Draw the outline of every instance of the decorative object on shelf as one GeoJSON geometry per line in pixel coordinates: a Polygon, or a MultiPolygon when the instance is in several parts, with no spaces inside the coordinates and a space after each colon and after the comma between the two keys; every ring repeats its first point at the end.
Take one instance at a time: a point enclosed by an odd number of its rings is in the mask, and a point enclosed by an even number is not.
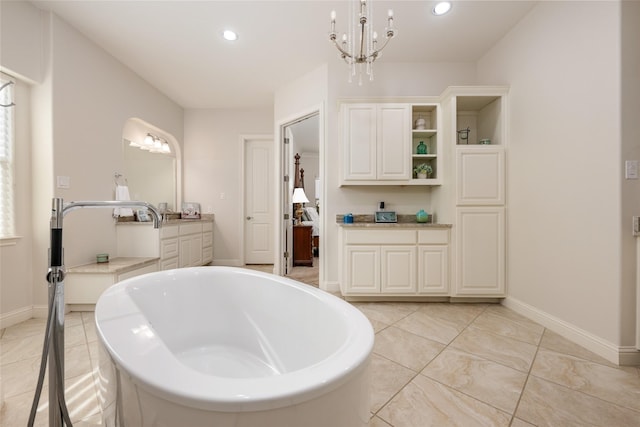
{"type": "Polygon", "coordinates": [[[470,130],[469,126],[465,129],[459,130],[457,131],[458,137],[458,144],[468,144],[468,141],[470,130]]]}
{"type": "Polygon", "coordinates": [[[374,218],[376,223],[397,223],[397,215],[395,211],[376,211],[375,214],[374,218]]]}
{"type": "Polygon", "coordinates": [[[348,224],[350,224],[354,222],[354,219],[353,214],[349,213],[348,213],[343,216],[343,223],[348,224]]]}
{"type": "Polygon", "coordinates": [[[170,154],[171,150],[169,145],[167,141],[148,132],[141,144],[133,141],[129,141],[129,146],[140,148],[141,150],[148,151],[152,153],[170,154]]]}
{"type": "Polygon", "coordinates": [[[183,219],[200,219],[200,213],[201,211],[199,203],[189,202],[182,202],[181,217],[183,219]]]}
{"type": "Polygon", "coordinates": [[[426,128],[426,121],[422,116],[418,116],[420,117],[415,121],[415,129],[418,130],[425,130],[426,128]]]}
{"type": "Polygon", "coordinates": [[[417,147],[416,148],[416,154],[428,154],[428,147],[429,146],[425,145],[424,141],[420,141],[417,147]]]}
{"type": "Polygon", "coordinates": [[[426,223],[428,220],[428,214],[422,209],[418,211],[416,215],[416,221],[419,223],[426,223]]]}
{"type": "Polygon", "coordinates": [[[479,142],[480,145],[489,145],[491,144],[491,140],[489,139],[481,139],[479,142]]]}
{"type": "Polygon", "coordinates": [[[414,169],[415,174],[416,173],[418,179],[425,179],[429,177],[433,172],[433,170],[432,166],[426,163],[420,163],[422,164],[418,164],[414,169]]]}
{"type": "Polygon", "coordinates": [[[142,208],[144,209],[137,209],[135,213],[136,218],[138,222],[150,222],[151,218],[147,210],[147,209],[142,208]]]}
{"type": "Polygon", "coordinates": [[[96,259],[97,263],[108,263],[109,261],[109,254],[106,253],[96,254],[96,259]]]}
{"type": "Polygon", "coordinates": [[[388,25],[385,29],[386,40],[379,49],[377,42],[377,32],[373,31],[373,18],[372,14],[373,4],[367,4],[367,0],[352,0],[349,10],[349,26],[348,33],[343,33],[340,44],[337,40],[337,34],[335,30],[336,14],[335,9],[331,13],[331,29],[328,37],[341,54],[341,58],[349,65],[349,82],[352,83],[352,77],[358,73],[360,86],[362,83],[363,63],[370,81],[373,81],[373,62],[380,56],[380,52],[385,48],[389,41],[395,34],[393,23],[394,18],[392,10],[388,10],[387,21],[388,25]],[[360,35],[356,41],[356,31],[360,35]]]}

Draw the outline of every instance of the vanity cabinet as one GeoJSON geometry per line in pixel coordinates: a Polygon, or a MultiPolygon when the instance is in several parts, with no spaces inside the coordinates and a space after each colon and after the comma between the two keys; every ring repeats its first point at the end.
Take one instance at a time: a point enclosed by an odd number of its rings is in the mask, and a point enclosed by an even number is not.
{"type": "Polygon", "coordinates": [[[349,226],[342,227],[341,234],[342,267],[341,282],[341,291],[344,296],[369,296],[373,297],[390,296],[418,296],[445,295],[448,291],[448,260],[449,228],[427,230],[415,228],[386,228],[349,226]]]}
{"type": "Polygon", "coordinates": [[[213,222],[209,220],[194,220],[165,223],[158,229],[154,229],[150,224],[132,223],[123,223],[116,226],[118,249],[118,255],[129,257],[156,256],[160,258],[160,269],[165,270],[177,268],[205,265],[213,261],[213,222]]]}

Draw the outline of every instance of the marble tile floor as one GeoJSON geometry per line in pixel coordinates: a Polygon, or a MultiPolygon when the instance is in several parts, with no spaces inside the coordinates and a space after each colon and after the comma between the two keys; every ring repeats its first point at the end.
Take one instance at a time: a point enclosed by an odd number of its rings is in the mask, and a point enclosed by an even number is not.
{"type": "MultiPolygon", "coordinates": [[[[484,304],[410,303],[354,303],[370,320],[376,333],[372,367],[371,412],[370,427],[481,426],[640,426],[640,369],[636,367],[618,367],[500,305],[484,304]]],[[[0,372],[5,401],[0,417],[2,427],[24,427],[26,423],[35,387],[45,323],[44,319],[32,319],[0,331],[0,372]]],[[[96,336],[92,312],[69,313],[66,322],[66,378],[67,398],[74,426],[87,427],[101,424],[95,381],[97,358],[96,336]]],[[[47,392],[45,386],[36,425],[47,426],[47,392]]]]}

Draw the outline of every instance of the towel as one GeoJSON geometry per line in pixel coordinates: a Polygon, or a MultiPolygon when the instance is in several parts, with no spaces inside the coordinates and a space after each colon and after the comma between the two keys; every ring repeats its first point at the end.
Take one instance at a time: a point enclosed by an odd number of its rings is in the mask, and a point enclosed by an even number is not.
{"type": "MultiPolygon", "coordinates": [[[[124,185],[116,185],[115,196],[116,201],[130,201],[129,191],[128,186],[124,185]]],[[[113,213],[114,217],[122,217],[133,216],[133,210],[130,208],[115,208],[113,213]]]]}

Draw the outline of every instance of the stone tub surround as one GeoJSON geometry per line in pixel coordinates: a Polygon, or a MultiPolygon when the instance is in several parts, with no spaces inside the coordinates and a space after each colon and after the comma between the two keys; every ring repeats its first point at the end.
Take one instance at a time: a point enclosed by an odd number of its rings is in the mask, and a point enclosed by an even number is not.
{"type": "Polygon", "coordinates": [[[418,227],[443,228],[451,228],[452,224],[433,223],[433,216],[429,214],[427,223],[417,223],[415,214],[397,214],[398,223],[376,223],[373,214],[354,214],[354,223],[344,224],[344,215],[339,213],[336,217],[336,224],[347,227],[378,227],[395,228],[418,227]]]}
{"type": "Polygon", "coordinates": [[[118,257],[114,258],[110,258],[108,263],[97,263],[97,262],[71,267],[67,269],[67,273],[103,274],[121,274],[151,265],[160,259],[157,257],[118,257]]]}

